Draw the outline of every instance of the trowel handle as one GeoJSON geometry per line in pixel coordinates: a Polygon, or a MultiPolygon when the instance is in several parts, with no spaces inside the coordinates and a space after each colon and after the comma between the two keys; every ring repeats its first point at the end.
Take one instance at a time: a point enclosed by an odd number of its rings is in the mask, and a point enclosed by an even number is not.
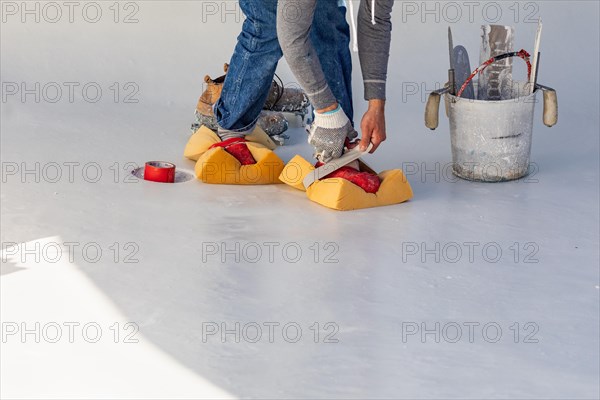
{"type": "Polygon", "coordinates": [[[432,92],[429,96],[426,106],[425,113],[425,124],[428,129],[434,130],[438,127],[439,123],[439,108],[441,99],[441,95],[436,92],[432,92]]]}
{"type": "Polygon", "coordinates": [[[430,93],[426,106],[425,113],[425,124],[428,129],[434,130],[438,127],[439,123],[439,109],[441,98],[443,94],[449,91],[448,87],[430,93]]]}
{"type": "Polygon", "coordinates": [[[557,94],[555,90],[549,87],[544,86],[536,83],[536,88],[542,90],[544,95],[544,100],[543,121],[546,126],[551,127],[557,124],[558,120],[558,105],[557,94]]]}

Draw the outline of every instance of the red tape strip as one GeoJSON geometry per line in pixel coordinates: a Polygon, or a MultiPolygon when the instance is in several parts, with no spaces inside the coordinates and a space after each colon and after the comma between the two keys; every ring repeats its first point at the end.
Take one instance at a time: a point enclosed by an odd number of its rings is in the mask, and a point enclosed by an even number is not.
{"type": "Polygon", "coordinates": [[[161,161],[150,161],[145,164],[144,175],[144,180],[149,181],[164,183],[174,183],[175,179],[175,172],[176,168],[175,164],[170,163],[161,161]]]}

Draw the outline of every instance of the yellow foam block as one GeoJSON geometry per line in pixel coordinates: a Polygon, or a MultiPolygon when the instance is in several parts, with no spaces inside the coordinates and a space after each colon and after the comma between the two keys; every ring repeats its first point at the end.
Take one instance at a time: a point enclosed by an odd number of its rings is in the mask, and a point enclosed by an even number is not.
{"type": "Polygon", "coordinates": [[[217,143],[221,142],[220,138],[210,129],[202,125],[189,139],[184,150],[184,157],[196,161],[213,145],[217,143]]]}
{"type": "Polygon", "coordinates": [[[237,159],[222,148],[219,147],[210,149],[200,156],[196,163],[195,170],[196,177],[206,183],[215,184],[250,185],[276,184],[281,183],[278,178],[282,171],[284,166],[283,161],[272,151],[256,143],[247,142],[246,144],[253,157],[257,162],[251,165],[241,165],[237,159]]]}
{"type": "MultiPolygon", "coordinates": [[[[221,142],[221,140],[215,132],[205,126],[201,126],[189,139],[184,151],[184,157],[196,161],[214,144],[221,142]]],[[[246,140],[251,142],[260,144],[270,150],[274,150],[277,146],[273,141],[258,125],[251,134],[246,136],[246,140]]]]}
{"type": "MultiPolygon", "coordinates": [[[[398,204],[407,201],[413,197],[413,193],[407,179],[401,170],[388,170],[378,174],[381,184],[378,192],[374,194],[365,192],[362,188],[343,178],[331,178],[320,180],[312,184],[306,192],[309,199],[328,208],[345,211],[398,204]]],[[[306,175],[315,169],[309,162],[299,156],[295,156],[284,168],[280,177],[281,181],[299,190],[305,190],[303,180],[306,175]]]]}
{"type": "Polygon", "coordinates": [[[262,129],[258,127],[250,135],[246,136],[247,146],[257,163],[252,165],[242,166],[237,159],[222,148],[217,147],[212,149],[210,147],[222,141],[217,134],[209,128],[202,126],[191,136],[184,151],[184,157],[196,161],[195,171],[196,177],[206,183],[222,184],[256,185],[281,183],[278,178],[284,167],[283,162],[272,150],[277,146],[262,129]]]}
{"type": "Polygon", "coordinates": [[[305,188],[303,184],[303,181],[306,176],[316,168],[301,156],[297,155],[286,164],[279,178],[282,182],[286,184],[299,190],[305,191],[305,188]]]}
{"type": "Polygon", "coordinates": [[[270,150],[275,150],[277,147],[277,145],[264,130],[257,125],[254,129],[251,134],[250,134],[245,137],[248,141],[260,144],[269,149],[270,150]]]}

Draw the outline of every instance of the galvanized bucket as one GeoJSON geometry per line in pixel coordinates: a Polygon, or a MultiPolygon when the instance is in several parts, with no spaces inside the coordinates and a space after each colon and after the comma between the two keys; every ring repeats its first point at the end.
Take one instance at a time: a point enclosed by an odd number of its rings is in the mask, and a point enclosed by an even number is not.
{"type": "Polygon", "coordinates": [[[537,83],[537,73],[539,62],[539,47],[542,25],[540,19],[536,36],[533,66],[530,60],[530,55],[526,50],[513,51],[514,28],[501,25],[482,25],[482,44],[480,50],[481,65],[472,72],[467,51],[463,46],[454,46],[452,31],[448,29],[450,65],[447,84],[443,88],[430,93],[425,111],[425,125],[432,130],[437,129],[439,122],[439,106],[443,95],[449,120],[454,174],[468,180],[491,182],[509,181],[525,177],[529,172],[535,106],[538,91],[543,91],[544,99],[543,123],[549,127],[556,125],[558,118],[558,102],[555,90],[537,83]],[[528,66],[527,82],[514,81],[512,75],[512,57],[522,58],[528,66]],[[479,75],[479,82],[471,80],[479,75]]]}
{"type": "Polygon", "coordinates": [[[534,116],[537,90],[531,93],[530,86],[525,82],[517,82],[513,88],[511,98],[498,101],[485,101],[462,98],[446,93],[447,114],[449,118],[453,164],[453,172],[459,177],[470,180],[489,182],[507,181],[521,178],[527,175],[529,170],[534,116]]]}
{"type": "Polygon", "coordinates": [[[554,89],[539,84],[535,84],[535,90],[531,93],[530,84],[525,82],[515,82],[508,98],[499,101],[475,100],[457,97],[449,93],[448,87],[432,92],[429,97],[425,113],[425,125],[432,130],[437,128],[439,121],[439,107],[441,96],[445,95],[446,113],[449,118],[453,161],[453,171],[458,177],[470,180],[486,182],[497,182],[514,180],[527,176],[529,169],[532,140],[533,122],[537,94],[541,89],[544,94],[544,124],[549,127],[553,126],[557,123],[558,115],[557,95],[554,89]]]}

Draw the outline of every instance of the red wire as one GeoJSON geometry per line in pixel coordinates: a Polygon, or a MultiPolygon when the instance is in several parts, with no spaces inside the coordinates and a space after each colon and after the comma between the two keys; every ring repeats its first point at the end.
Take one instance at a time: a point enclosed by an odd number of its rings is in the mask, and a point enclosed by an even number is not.
{"type": "Polygon", "coordinates": [[[456,97],[460,97],[468,85],[471,81],[478,73],[482,73],[486,68],[497,60],[516,56],[523,59],[526,62],[528,70],[528,81],[531,77],[532,67],[530,60],[530,54],[523,49],[516,53],[507,53],[491,58],[475,69],[471,75],[467,79],[461,87],[456,97]]]}

